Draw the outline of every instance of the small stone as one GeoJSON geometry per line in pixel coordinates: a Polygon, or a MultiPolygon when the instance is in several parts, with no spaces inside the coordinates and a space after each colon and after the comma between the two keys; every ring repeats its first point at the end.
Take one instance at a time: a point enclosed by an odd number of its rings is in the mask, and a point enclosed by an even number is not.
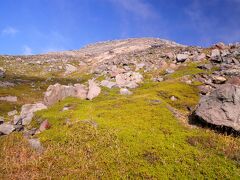
{"type": "Polygon", "coordinates": [[[31,147],[38,152],[42,152],[43,150],[43,148],[40,141],[38,140],[40,139],[28,139],[28,141],[31,147]]]}
{"type": "Polygon", "coordinates": [[[171,96],[170,100],[172,101],[176,101],[178,99],[174,96],[171,96]]]}
{"type": "Polygon", "coordinates": [[[133,93],[126,88],[121,88],[120,90],[120,94],[123,95],[131,95],[133,93]]]}
{"type": "Polygon", "coordinates": [[[225,83],[227,79],[225,77],[219,76],[212,76],[212,79],[213,83],[217,84],[221,84],[225,83]]]}
{"type": "Polygon", "coordinates": [[[42,132],[48,129],[50,129],[51,126],[47,120],[46,120],[42,122],[39,128],[39,131],[42,132]]]}
{"type": "Polygon", "coordinates": [[[171,69],[166,69],[166,73],[169,74],[171,74],[175,72],[175,70],[171,69]]]}

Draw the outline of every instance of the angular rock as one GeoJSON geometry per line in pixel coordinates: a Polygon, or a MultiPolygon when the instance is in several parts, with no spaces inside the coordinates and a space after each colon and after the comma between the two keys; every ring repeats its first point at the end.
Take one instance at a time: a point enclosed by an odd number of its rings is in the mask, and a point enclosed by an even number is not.
{"type": "Polygon", "coordinates": [[[110,89],[115,86],[116,86],[116,82],[112,82],[107,80],[103,80],[103,82],[102,80],[100,85],[104,87],[110,88],[110,89]]]}
{"type": "Polygon", "coordinates": [[[217,57],[220,56],[220,52],[219,49],[213,49],[211,52],[211,58],[217,57]]]}
{"type": "Polygon", "coordinates": [[[15,96],[6,96],[4,97],[0,97],[0,101],[14,102],[17,102],[17,97],[15,96]]]}
{"type": "Polygon", "coordinates": [[[39,128],[39,132],[42,132],[50,128],[51,126],[49,122],[47,121],[49,120],[46,120],[42,122],[39,128]]]}
{"type": "Polygon", "coordinates": [[[28,139],[28,141],[31,147],[38,152],[40,152],[40,154],[43,150],[43,146],[42,146],[40,141],[38,140],[40,139],[28,139]]]}
{"type": "Polygon", "coordinates": [[[170,70],[169,68],[165,70],[167,74],[171,74],[175,72],[175,70],[171,69],[170,70]]]}
{"type": "Polygon", "coordinates": [[[101,93],[101,88],[93,81],[95,80],[90,80],[88,81],[89,85],[89,90],[87,95],[87,99],[90,100],[91,100],[96,97],[101,93]]]}
{"type": "Polygon", "coordinates": [[[126,88],[121,88],[120,90],[120,94],[123,95],[131,95],[133,93],[126,88]]]}
{"type": "Polygon", "coordinates": [[[201,61],[206,59],[206,54],[204,53],[202,53],[199,55],[194,56],[193,60],[196,61],[201,61]]]}
{"type": "Polygon", "coordinates": [[[46,107],[43,103],[37,103],[35,104],[26,104],[22,106],[20,115],[22,120],[21,119],[22,123],[20,124],[24,125],[28,125],[31,122],[35,112],[42,110],[47,109],[47,105],[46,107]]]}
{"type": "Polygon", "coordinates": [[[233,85],[229,84],[226,84],[221,86],[215,90],[207,96],[205,96],[201,99],[199,104],[194,114],[197,118],[211,124],[219,126],[224,126],[232,128],[237,131],[240,131],[240,110],[239,112],[240,106],[240,87],[238,86],[233,85]]]}
{"type": "Polygon", "coordinates": [[[65,69],[66,67],[66,70],[65,74],[70,74],[78,70],[77,69],[75,66],[74,66],[70,64],[66,64],[65,69]]]}
{"type": "Polygon", "coordinates": [[[226,83],[235,85],[240,86],[240,77],[233,77],[229,79],[226,83]]]}
{"type": "Polygon", "coordinates": [[[177,54],[177,57],[176,58],[177,62],[183,62],[187,60],[189,56],[188,54],[177,54]]]}
{"type": "Polygon", "coordinates": [[[213,83],[217,84],[221,84],[225,83],[227,79],[226,78],[222,76],[218,76],[214,75],[213,77],[212,75],[212,79],[213,83]]]}
{"type": "Polygon", "coordinates": [[[13,132],[15,129],[13,125],[6,123],[2,123],[4,124],[0,124],[0,135],[3,134],[3,135],[7,135],[13,132]]]}

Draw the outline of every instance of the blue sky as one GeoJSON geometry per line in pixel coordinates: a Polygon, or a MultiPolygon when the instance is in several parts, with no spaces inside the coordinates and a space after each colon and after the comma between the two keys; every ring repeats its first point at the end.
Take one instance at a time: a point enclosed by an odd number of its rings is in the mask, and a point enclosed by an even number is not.
{"type": "Polygon", "coordinates": [[[184,44],[191,45],[208,46],[219,41],[227,43],[240,41],[240,0],[0,0],[0,54],[34,54],[52,51],[78,49],[87,44],[107,40],[119,39],[137,37],[155,37],[172,40],[184,44]]]}

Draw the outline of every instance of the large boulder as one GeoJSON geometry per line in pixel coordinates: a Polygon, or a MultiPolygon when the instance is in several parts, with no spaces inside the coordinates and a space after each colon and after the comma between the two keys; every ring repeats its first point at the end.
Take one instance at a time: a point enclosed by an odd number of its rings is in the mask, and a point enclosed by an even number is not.
{"type": "Polygon", "coordinates": [[[58,84],[52,85],[50,85],[47,90],[44,97],[44,103],[48,106],[52,105],[57,102],[64,99],[64,98],[69,97],[75,97],[83,99],[85,99],[87,94],[87,90],[86,90],[85,86],[84,86],[80,84],[76,84],[73,86],[69,86],[63,85],[56,83],[58,84]]]}
{"type": "Polygon", "coordinates": [[[101,89],[98,85],[98,84],[93,81],[95,80],[90,80],[88,81],[89,85],[89,90],[87,95],[87,99],[90,100],[91,100],[99,95],[101,91],[101,89]]]}
{"type": "Polygon", "coordinates": [[[45,109],[47,109],[47,105],[46,107],[43,103],[37,103],[33,104],[26,104],[22,106],[20,115],[19,119],[21,120],[21,124],[23,125],[27,125],[31,122],[35,112],[45,109]]]}
{"type": "Polygon", "coordinates": [[[219,126],[223,126],[232,128],[237,131],[240,131],[240,86],[238,86],[230,84],[226,84],[222,85],[207,96],[203,97],[200,102],[194,114],[197,118],[211,124],[219,126]]]}

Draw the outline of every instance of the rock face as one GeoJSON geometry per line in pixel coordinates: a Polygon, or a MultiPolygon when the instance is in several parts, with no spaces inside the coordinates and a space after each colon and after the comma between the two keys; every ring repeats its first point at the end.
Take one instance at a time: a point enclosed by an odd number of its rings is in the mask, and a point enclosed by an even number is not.
{"type": "Polygon", "coordinates": [[[240,131],[240,87],[235,85],[230,84],[226,84],[221,86],[207,96],[203,97],[200,102],[195,112],[195,115],[202,120],[206,122],[214,125],[230,127],[237,131],[240,131]]]}
{"type": "Polygon", "coordinates": [[[99,95],[101,91],[101,88],[93,81],[95,80],[89,80],[89,90],[87,95],[87,99],[91,100],[99,95]]]}
{"type": "Polygon", "coordinates": [[[52,85],[50,85],[47,90],[44,97],[44,104],[46,104],[48,106],[52,105],[57,102],[64,99],[64,98],[69,97],[75,97],[83,99],[85,99],[87,94],[87,90],[86,89],[83,85],[79,84],[75,84],[74,86],[69,86],[63,85],[56,83],[58,84],[52,85]]]}
{"type": "Polygon", "coordinates": [[[35,104],[27,104],[23,105],[21,109],[20,118],[22,122],[21,124],[24,125],[28,125],[31,121],[34,115],[34,112],[39,111],[44,109],[48,109],[47,108],[43,103],[37,103],[35,104]]]}

